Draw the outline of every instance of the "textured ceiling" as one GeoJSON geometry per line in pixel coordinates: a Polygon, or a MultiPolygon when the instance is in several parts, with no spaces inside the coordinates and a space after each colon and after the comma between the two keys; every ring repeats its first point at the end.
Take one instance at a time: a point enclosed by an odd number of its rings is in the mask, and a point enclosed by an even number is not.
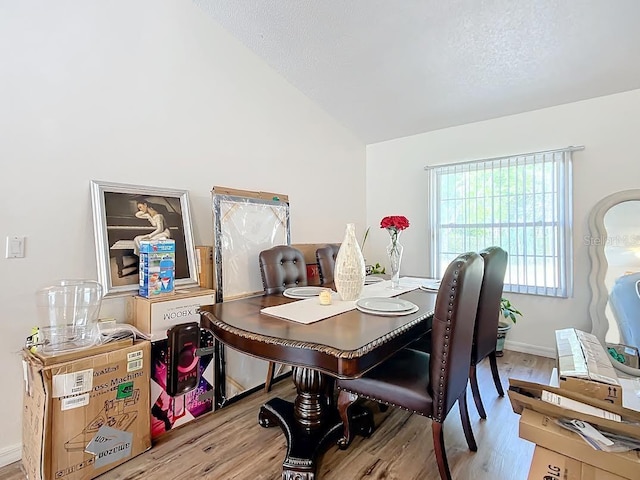
{"type": "Polygon", "coordinates": [[[204,11],[301,91],[367,144],[433,130],[640,88],[640,0],[192,0],[204,11]]]}

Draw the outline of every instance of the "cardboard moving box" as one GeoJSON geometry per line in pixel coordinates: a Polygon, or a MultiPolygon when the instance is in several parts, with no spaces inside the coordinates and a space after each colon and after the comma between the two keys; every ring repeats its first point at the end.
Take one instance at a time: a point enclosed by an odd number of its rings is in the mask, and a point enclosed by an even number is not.
{"type": "MultiPolygon", "coordinates": [[[[555,423],[555,418],[525,408],[522,413],[519,425],[519,436],[549,450],[557,452],[565,456],[617,475],[621,476],[626,479],[635,480],[640,479],[640,452],[635,451],[620,453],[610,453],[596,450],[589,445],[578,435],[562,427],[555,423]]],[[[550,478],[566,478],[560,476],[550,478]]]]}
{"type": "MultiPolygon", "coordinates": [[[[622,406],[627,409],[640,412],[640,398],[637,394],[636,391],[638,387],[638,380],[635,378],[630,378],[618,377],[622,388],[622,406]]],[[[557,368],[553,367],[549,382],[549,384],[554,387],[559,388],[559,381],[557,373],[557,368]]]]}
{"type": "Polygon", "coordinates": [[[201,288],[210,289],[214,288],[213,256],[213,246],[196,246],[196,250],[197,256],[196,256],[198,268],[198,283],[201,288]]]}
{"type": "Polygon", "coordinates": [[[596,425],[604,431],[626,435],[640,439],[640,412],[612,404],[608,402],[574,392],[546,385],[510,378],[508,394],[514,412],[520,414],[526,409],[554,417],[572,418],[581,420],[596,425]],[[606,418],[597,417],[586,413],[581,413],[554,403],[549,403],[542,400],[543,390],[605,411],[620,416],[622,420],[621,422],[606,418]]]}
{"type": "MultiPolygon", "coordinates": [[[[200,324],[200,310],[215,304],[215,290],[196,287],[187,289],[178,289],[173,297],[150,299],[138,296],[133,298],[134,317],[131,323],[141,331],[151,335],[152,342],[151,399],[150,415],[152,436],[154,440],[166,432],[214,410],[213,394],[215,365],[212,354],[199,357],[197,365],[199,380],[198,386],[193,391],[173,397],[167,393],[167,372],[169,368],[167,330],[178,325],[194,322],[200,324]]],[[[208,347],[213,345],[213,339],[209,333],[202,333],[200,347],[208,347]]]]}
{"type": "Polygon", "coordinates": [[[550,480],[554,479],[571,480],[624,480],[624,477],[608,472],[542,447],[536,446],[534,453],[530,470],[528,480],[550,480]]]}
{"type": "Polygon", "coordinates": [[[29,480],[63,479],[68,480],[89,480],[151,448],[149,409],[150,343],[145,341],[107,352],[100,348],[83,350],[85,356],[61,363],[50,362],[46,365],[28,351],[23,352],[25,383],[23,414],[23,440],[22,463],[29,480]]]}
{"type": "Polygon", "coordinates": [[[177,289],[174,296],[168,297],[145,298],[140,296],[133,297],[133,318],[131,323],[142,332],[151,335],[151,340],[155,341],[167,338],[167,329],[178,324],[193,322],[200,323],[200,309],[215,304],[215,290],[194,287],[187,289],[177,289]]]}
{"type": "MultiPolygon", "coordinates": [[[[168,357],[168,339],[152,341],[151,352],[152,365],[150,390],[151,400],[151,406],[150,415],[152,442],[166,432],[181,426],[214,410],[214,395],[215,363],[213,359],[213,353],[199,357],[194,368],[198,369],[198,382],[197,387],[187,393],[172,396],[168,393],[167,382],[167,375],[170,364],[168,357]]],[[[201,331],[199,348],[213,347],[214,343],[214,336],[207,331],[201,331]]]]}
{"type": "Polygon", "coordinates": [[[615,352],[615,357],[614,361],[617,361],[623,364],[632,368],[640,368],[640,360],[639,351],[637,347],[621,344],[617,344],[607,343],[607,350],[615,352]]]}
{"type": "MultiPolygon", "coordinates": [[[[79,350],[61,351],[54,354],[48,354],[37,350],[33,351],[26,349],[26,353],[29,353],[38,359],[41,364],[45,366],[73,361],[87,356],[87,350],[79,350]]],[[[94,346],[89,350],[91,355],[96,355],[109,352],[133,345],[133,338],[129,338],[94,346]]]]}
{"type": "Polygon", "coordinates": [[[622,406],[622,388],[608,354],[597,338],[591,334],[570,328],[556,331],[556,344],[559,382],[560,388],[576,392],[622,406]]]}

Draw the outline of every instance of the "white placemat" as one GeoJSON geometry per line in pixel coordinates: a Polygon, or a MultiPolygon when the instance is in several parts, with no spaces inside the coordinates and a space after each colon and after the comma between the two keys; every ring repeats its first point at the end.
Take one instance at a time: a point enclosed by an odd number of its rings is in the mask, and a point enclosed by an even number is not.
{"type": "MultiPolygon", "coordinates": [[[[285,304],[262,309],[261,313],[293,321],[304,324],[309,324],[355,309],[355,301],[344,301],[340,300],[338,295],[333,295],[332,301],[332,305],[320,305],[318,296],[285,304]]],[[[364,286],[363,290],[360,297],[382,297],[389,298],[418,288],[418,284],[411,284],[403,285],[401,280],[399,289],[390,289],[391,281],[386,281],[364,286]]]]}
{"type": "Polygon", "coordinates": [[[400,280],[400,286],[409,286],[414,285],[424,290],[438,292],[440,284],[440,279],[429,278],[411,277],[402,277],[400,280]]]}

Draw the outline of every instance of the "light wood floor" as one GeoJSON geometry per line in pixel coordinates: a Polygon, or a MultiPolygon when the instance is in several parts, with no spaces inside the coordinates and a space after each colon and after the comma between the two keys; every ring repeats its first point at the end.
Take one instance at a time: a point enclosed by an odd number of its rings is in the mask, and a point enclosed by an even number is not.
{"type": "MultiPolygon", "coordinates": [[[[266,429],[259,426],[257,421],[258,407],[273,395],[292,399],[296,392],[289,378],[276,384],[270,394],[258,393],[164,435],[151,450],[101,476],[100,480],[160,479],[165,480],[281,480],[281,462],[285,453],[285,439],[278,427],[266,429]]],[[[433,450],[430,420],[394,408],[382,413],[374,406],[377,429],[370,438],[357,437],[345,452],[332,445],[320,460],[317,480],[439,480],[433,450]]],[[[456,405],[445,422],[445,443],[453,478],[459,480],[526,480],[534,445],[518,437],[518,416],[512,411],[508,397],[498,398],[491,377],[487,360],[478,369],[480,388],[488,418],[480,421],[468,388],[468,402],[472,425],[478,446],[478,453],[468,451],[456,405]]],[[[507,391],[509,377],[547,383],[554,364],[552,359],[505,351],[504,357],[498,359],[503,386],[507,391]]],[[[24,480],[19,463],[0,468],[0,478],[6,480],[24,480]]]]}

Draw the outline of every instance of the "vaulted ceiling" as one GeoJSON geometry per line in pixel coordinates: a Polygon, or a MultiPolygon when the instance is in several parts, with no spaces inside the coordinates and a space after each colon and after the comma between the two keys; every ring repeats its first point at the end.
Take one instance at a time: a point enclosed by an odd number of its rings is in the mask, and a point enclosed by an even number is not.
{"type": "Polygon", "coordinates": [[[193,0],[205,12],[327,112],[367,144],[434,130],[640,88],[640,0],[193,0]]]}

